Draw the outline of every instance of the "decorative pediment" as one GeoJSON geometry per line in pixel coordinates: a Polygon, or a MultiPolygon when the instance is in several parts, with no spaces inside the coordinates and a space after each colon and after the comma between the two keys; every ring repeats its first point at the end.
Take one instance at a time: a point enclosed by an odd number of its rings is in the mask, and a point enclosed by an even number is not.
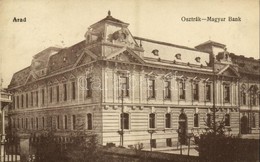
{"type": "Polygon", "coordinates": [[[74,67],[80,65],[88,63],[92,61],[96,60],[97,57],[94,53],[87,49],[84,49],[84,50],[80,55],[78,59],[74,65],[74,67]]]}
{"type": "Polygon", "coordinates": [[[217,73],[217,75],[219,75],[231,77],[240,77],[240,76],[237,70],[232,67],[233,66],[228,65],[226,66],[217,73]]]}
{"type": "Polygon", "coordinates": [[[154,78],[158,77],[158,73],[157,75],[154,71],[150,71],[152,72],[146,74],[146,77],[149,78],[154,78]]]}
{"type": "Polygon", "coordinates": [[[126,47],[123,48],[113,53],[109,54],[106,58],[108,60],[113,60],[123,62],[129,62],[133,63],[144,64],[144,60],[138,55],[133,51],[130,49],[126,47]]]}

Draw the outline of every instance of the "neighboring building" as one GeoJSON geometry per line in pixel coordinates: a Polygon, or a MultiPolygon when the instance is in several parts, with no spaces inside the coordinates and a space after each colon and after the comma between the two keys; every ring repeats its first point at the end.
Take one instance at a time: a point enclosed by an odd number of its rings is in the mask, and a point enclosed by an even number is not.
{"type": "Polygon", "coordinates": [[[14,96],[13,109],[9,112],[13,131],[19,135],[39,133],[50,130],[66,138],[75,130],[84,130],[97,133],[101,144],[113,143],[126,146],[141,143],[146,147],[162,147],[175,145],[179,142],[185,144],[187,140],[187,133],[199,133],[212,123],[213,92],[215,92],[215,99],[217,111],[216,116],[218,120],[224,120],[226,129],[233,134],[239,134],[240,118],[242,127],[241,133],[249,133],[248,125],[253,132],[258,132],[259,128],[259,104],[259,60],[249,59],[227,53],[225,45],[211,41],[206,42],[193,48],[166,43],[132,36],[128,28],[128,24],[112,17],[109,12],[107,17],[90,26],[85,35],[86,39],[70,47],[62,49],[51,47],[35,55],[30,66],[15,73],[9,86],[9,90],[14,96]],[[242,104],[252,106],[242,106],[240,111],[241,98],[242,92],[246,93],[246,102],[242,104]],[[214,91],[213,84],[213,63],[215,66],[216,86],[214,91]],[[247,96],[252,89],[254,95],[247,96]],[[251,96],[257,97],[249,103],[251,96]],[[213,59],[213,55],[217,55],[215,63],[213,59]],[[241,63],[251,71],[241,67],[241,63]],[[248,66],[254,65],[258,67],[255,69],[248,66]],[[247,123],[249,115],[252,120],[247,123]],[[179,129],[179,139],[177,131],[179,129]]]}

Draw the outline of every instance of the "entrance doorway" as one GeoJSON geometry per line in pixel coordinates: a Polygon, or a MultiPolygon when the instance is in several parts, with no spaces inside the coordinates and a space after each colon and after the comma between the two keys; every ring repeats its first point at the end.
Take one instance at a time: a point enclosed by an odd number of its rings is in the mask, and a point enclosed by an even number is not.
{"type": "Polygon", "coordinates": [[[187,117],[183,112],[181,115],[180,113],[179,120],[179,129],[178,127],[179,140],[180,144],[187,144],[187,117]]]}
{"type": "Polygon", "coordinates": [[[241,119],[241,134],[248,134],[249,132],[248,118],[245,116],[244,115],[241,119]]]}

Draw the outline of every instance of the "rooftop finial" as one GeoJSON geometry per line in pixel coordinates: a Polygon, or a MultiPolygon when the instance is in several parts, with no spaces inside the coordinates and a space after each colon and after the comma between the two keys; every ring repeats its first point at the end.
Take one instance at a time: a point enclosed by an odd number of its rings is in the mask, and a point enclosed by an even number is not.
{"type": "Polygon", "coordinates": [[[108,16],[111,16],[111,11],[109,9],[108,14],[108,16]]]}

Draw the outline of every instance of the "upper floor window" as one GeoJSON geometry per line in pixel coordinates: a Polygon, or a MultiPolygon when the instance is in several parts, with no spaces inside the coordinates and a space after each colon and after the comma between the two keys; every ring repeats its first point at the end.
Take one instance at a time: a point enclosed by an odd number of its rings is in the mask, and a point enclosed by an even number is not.
{"type": "Polygon", "coordinates": [[[256,128],[256,120],[255,115],[256,114],[252,113],[251,120],[251,126],[252,128],[256,128]]]}
{"type": "Polygon", "coordinates": [[[38,106],[38,100],[39,102],[38,95],[38,91],[36,91],[36,106],[38,106]]]}
{"type": "Polygon", "coordinates": [[[199,84],[198,83],[194,83],[193,86],[193,100],[198,101],[199,99],[199,84]]]}
{"type": "Polygon", "coordinates": [[[179,98],[185,100],[185,88],[186,90],[185,81],[183,80],[179,82],[179,98]]]}
{"type": "Polygon", "coordinates": [[[246,92],[242,91],[241,94],[241,105],[246,105],[246,92]]]}
{"type": "Polygon", "coordinates": [[[76,115],[72,115],[72,130],[75,130],[76,128],[76,115]]]}
{"type": "Polygon", "coordinates": [[[224,102],[229,103],[230,101],[230,94],[231,96],[230,91],[230,85],[229,84],[225,84],[224,87],[224,102]]]}
{"type": "Polygon", "coordinates": [[[124,129],[129,129],[129,114],[127,113],[121,113],[120,115],[121,123],[121,127],[122,131],[124,129]]]}
{"type": "Polygon", "coordinates": [[[127,97],[129,97],[129,77],[125,76],[120,76],[120,96],[127,97]]]}
{"type": "Polygon", "coordinates": [[[50,103],[52,103],[53,93],[53,88],[51,86],[49,89],[49,99],[50,103]]]}
{"type": "Polygon", "coordinates": [[[87,128],[88,130],[92,130],[92,114],[88,113],[90,114],[87,114],[87,128]]]}
{"type": "Polygon", "coordinates": [[[168,113],[166,114],[165,115],[165,127],[167,128],[171,128],[171,115],[172,114],[168,113]]]}
{"type": "Polygon", "coordinates": [[[35,93],[31,92],[31,106],[33,106],[34,94],[35,93]]]}
{"type": "Polygon", "coordinates": [[[149,79],[148,85],[149,91],[149,98],[155,98],[155,94],[156,96],[155,91],[155,80],[153,79],[149,79]]]}
{"type": "Polygon", "coordinates": [[[59,101],[59,85],[57,85],[56,88],[56,99],[58,103],[59,101]]]}
{"type": "Polygon", "coordinates": [[[225,114],[225,118],[224,123],[225,121],[225,126],[230,126],[230,115],[229,114],[225,114]]]}
{"type": "Polygon", "coordinates": [[[26,108],[28,108],[28,93],[26,93],[26,108]]]}
{"type": "Polygon", "coordinates": [[[149,128],[155,128],[155,115],[156,114],[153,113],[149,114],[149,128]]]}
{"type": "Polygon", "coordinates": [[[45,91],[46,90],[42,89],[42,103],[44,106],[45,102],[45,91]]]}
{"type": "Polygon", "coordinates": [[[86,91],[86,97],[92,97],[92,78],[90,77],[89,76],[86,80],[87,84],[86,91]]]}
{"type": "Polygon", "coordinates": [[[67,101],[67,84],[65,84],[67,83],[63,84],[63,101],[67,101]]]}
{"type": "Polygon", "coordinates": [[[21,98],[21,106],[23,109],[24,105],[24,95],[22,93],[21,98]]]}
{"type": "Polygon", "coordinates": [[[68,129],[68,124],[67,126],[68,122],[67,115],[64,115],[64,129],[68,129]]]}
{"type": "Polygon", "coordinates": [[[19,96],[17,96],[16,99],[16,105],[19,110],[19,105],[20,107],[19,102],[19,96]]]}
{"type": "Polygon", "coordinates": [[[170,99],[171,97],[171,85],[170,81],[165,81],[164,84],[164,98],[166,99],[170,99]]]}
{"type": "Polygon", "coordinates": [[[206,84],[206,101],[210,101],[211,99],[211,85],[210,84],[206,84]]]}
{"type": "Polygon", "coordinates": [[[199,115],[200,114],[196,113],[194,115],[194,127],[199,127],[199,115]]]}
{"type": "Polygon", "coordinates": [[[76,88],[75,81],[74,81],[72,82],[71,83],[72,88],[71,86],[72,91],[70,92],[72,92],[71,96],[72,94],[72,99],[75,100],[76,98],[76,88]]]}

